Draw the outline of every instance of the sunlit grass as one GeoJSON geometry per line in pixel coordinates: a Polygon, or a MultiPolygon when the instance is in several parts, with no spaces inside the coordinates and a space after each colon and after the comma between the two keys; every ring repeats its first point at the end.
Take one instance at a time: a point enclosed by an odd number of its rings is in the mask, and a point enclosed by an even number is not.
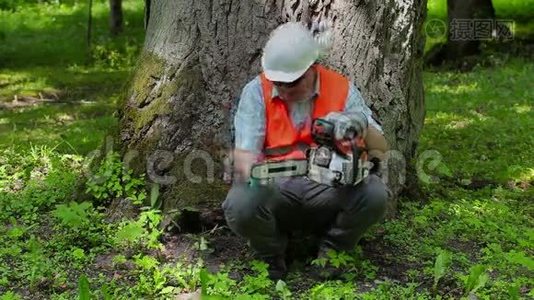
{"type": "MultiPolygon", "coordinates": [[[[87,33],[87,2],[75,2],[74,5],[56,4],[43,4],[22,6],[14,12],[8,11],[0,11],[0,65],[7,66],[24,66],[49,65],[53,64],[57,67],[75,63],[78,64],[86,62],[90,57],[86,39],[87,33]]],[[[143,34],[143,28],[142,1],[128,0],[124,1],[125,35],[112,41],[109,36],[108,17],[108,2],[94,1],[93,12],[93,44],[114,43],[118,45],[133,41],[138,45],[143,34]]]]}
{"type": "Polygon", "coordinates": [[[96,68],[75,68],[61,69],[51,66],[38,66],[34,67],[7,69],[0,70],[0,83],[3,87],[0,91],[0,101],[12,101],[16,95],[21,96],[26,96],[39,97],[39,93],[50,96],[44,98],[56,98],[67,101],[74,97],[77,101],[79,96],[86,96],[91,93],[96,94],[107,91],[120,89],[121,84],[130,70],[118,70],[114,71],[100,70],[96,68]]]}
{"type": "Polygon", "coordinates": [[[97,148],[105,135],[116,127],[117,120],[113,115],[117,98],[122,92],[124,83],[133,65],[144,35],[143,22],[143,2],[132,0],[123,1],[124,23],[124,33],[118,37],[112,38],[109,33],[108,22],[109,7],[107,1],[94,1],[93,14],[92,53],[87,46],[86,36],[87,28],[87,2],[74,1],[70,4],[41,3],[21,6],[14,11],[0,11],[0,102],[8,107],[0,110],[0,147],[15,147],[19,149],[28,149],[33,145],[46,145],[64,153],[78,153],[85,154],[97,148]],[[46,104],[24,105],[25,98],[50,100],[46,104]],[[15,99],[24,104],[22,108],[9,108],[15,104],[15,99]]]}
{"type": "Polygon", "coordinates": [[[534,125],[534,114],[531,108],[534,98],[532,92],[534,85],[530,77],[534,69],[534,64],[519,60],[511,60],[506,64],[490,69],[481,69],[468,73],[445,72],[437,73],[425,73],[427,113],[421,144],[420,151],[427,149],[436,149],[443,155],[445,164],[452,172],[456,180],[468,179],[472,177],[496,180],[500,182],[530,180],[527,175],[534,165],[534,157],[530,154],[534,146],[534,136],[532,132],[534,125]]]}
{"type": "Polygon", "coordinates": [[[444,84],[442,85],[434,85],[428,88],[428,91],[434,93],[439,93],[456,94],[456,95],[464,93],[470,93],[474,92],[478,90],[478,83],[476,82],[470,82],[472,83],[468,83],[457,85],[444,84]]]}

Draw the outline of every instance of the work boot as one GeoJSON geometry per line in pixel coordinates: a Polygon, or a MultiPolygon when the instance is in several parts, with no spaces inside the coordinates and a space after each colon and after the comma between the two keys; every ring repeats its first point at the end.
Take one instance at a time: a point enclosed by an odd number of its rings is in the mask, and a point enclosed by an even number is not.
{"type": "Polygon", "coordinates": [[[329,251],[336,251],[332,249],[322,246],[321,246],[318,253],[316,260],[313,261],[310,267],[310,275],[315,278],[321,280],[331,280],[339,278],[342,274],[342,269],[334,266],[331,264],[329,255],[328,254],[329,251]]]}
{"type": "Polygon", "coordinates": [[[280,255],[274,255],[276,256],[272,256],[264,257],[262,259],[263,261],[268,264],[268,270],[269,278],[274,281],[276,281],[284,278],[287,272],[287,269],[284,256],[280,255]]]}

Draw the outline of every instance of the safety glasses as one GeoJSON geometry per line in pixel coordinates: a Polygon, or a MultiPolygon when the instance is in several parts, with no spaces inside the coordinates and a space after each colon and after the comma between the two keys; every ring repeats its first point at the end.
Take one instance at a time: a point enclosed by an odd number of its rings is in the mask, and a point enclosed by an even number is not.
{"type": "Polygon", "coordinates": [[[283,82],[273,81],[273,84],[278,87],[287,88],[291,88],[296,86],[301,82],[304,77],[304,75],[302,75],[302,76],[291,82],[283,82]]]}

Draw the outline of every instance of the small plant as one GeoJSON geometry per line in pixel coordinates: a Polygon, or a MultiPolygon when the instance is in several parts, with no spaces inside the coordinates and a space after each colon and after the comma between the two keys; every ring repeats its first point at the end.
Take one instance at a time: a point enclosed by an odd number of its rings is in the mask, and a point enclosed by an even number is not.
{"type": "Polygon", "coordinates": [[[433,290],[436,291],[439,280],[445,275],[451,263],[452,259],[452,257],[450,253],[446,251],[442,250],[440,250],[438,255],[436,258],[434,265],[433,273],[434,277],[433,290]]]}
{"type": "Polygon", "coordinates": [[[468,276],[463,276],[463,280],[465,293],[466,296],[475,292],[479,289],[485,286],[489,278],[486,272],[485,274],[486,267],[482,265],[476,265],[470,268],[470,272],[468,276]]]}
{"type": "Polygon", "coordinates": [[[321,283],[314,286],[309,290],[306,299],[318,300],[329,299],[327,300],[346,299],[355,299],[354,295],[355,289],[352,282],[330,281],[326,281],[328,282],[321,283]]]}
{"type": "Polygon", "coordinates": [[[346,252],[338,252],[331,250],[327,253],[330,262],[335,268],[345,267],[355,262],[355,261],[354,257],[353,257],[346,252]]]}
{"type": "Polygon", "coordinates": [[[229,274],[224,272],[219,272],[215,274],[211,274],[208,270],[202,269],[200,273],[201,284],[202,288],[202,292],[204,296],[215,296],[231,298],[232,294],[232,289],[236,286],[236,282],[233,279],[229,278],[229,274]]]}
{"type": "Polygon", "coordinates": [[[84,275],[81,275],[78,282],[78,299],[81,300],[90,300],[91,298],[90,286],[88,278],[84,275]]]}
{"type": "Polygon", "coordinates": [[[149,271],[155,269],[159,264],[159,263],[154,257],[146,255],[138,255],[134,257],[134,262],[137,266],[143,270],[149,271]]]}
{"type": "Polygon", "coordinates": [[[137,244],[142,244],[149,248],[156,249],[160,249],[163,247],[159,241],[159,238],[163,231],[159,229],[159,225],[162,219],[162,217],[159,211],[150,209],[142,212],[137,220],[131,221],[130,220],[122,222],[119,226],[120,229],[115,233],[115,243],[130,246],[137,244]]]}
{"type": "Polygon", "coordinates": [[[284,281],[280,280],[278,280],[276,284],[275,289],[280,299],[291,299],[292,294],[287,285],[284,281]]]}
{"type": "Polygon", "coordinates": [[[81,203],[71,202],[68,204],[61,204],[57,205],[55,210],[51,213],[63,226],[71,228],[77,230],[81,229],[85,227],[91,222],[90,217],[93,212],[93,205],[89,202],[83,202],[81,203]]]}
{"type": "Polygon", "coordinates": [[[22,256],[22,260],[24,269],[23,274],[29,281],[31,286],[35,286],[39,282],[45,278],[48,278],[53,273],[53,269],[52,264],[47,254],[44,249],[42,241],[32,236],[27,242],[25,246],[26,252],[22,256]]]}
{"type": "Polygon", "coordinates": [[[0,296],[0,300],[18,300],[22,298],[17,294],[11,291],[9,291],[4,294],[0,296]]]}
{"type": "Polygon", "coordinates": [[[99,167],[94,175],[90,177],[86,184],[86,192],[89,193],[98,200],[102,202],[107,202],[114,198],[124,197],[130,199],[135,205],[141,205],[147,196],[144,187],[144,181],[143,176],[139,177],[134,176],[133,170],[125,168],[118,153],[113,152],[109,152],[99,167]]]}
{"type": "Polygon", "coordinates": [[[349,266],[348,265],[355,262],[355,260],[352,256],[345,252],[338,252],[332,249],[329,249],[326,254],[326,257],[321,257],[313,260],[311,263],[318,266],[324,267],[328,264],[331,264],[332,266],[337,268],[349,266]]]}
{"type": "Polygon", "coordinates": [[[166,276],[170,277],[170,279],[179,283],[179,288],[180,286],[183,291],[190,292],[197,290],[201,285],[201,279],[200,275],[201,271],[204,267],[204,263],[202,259],[198,259],[197,263],[191,263],[185,265],[179,262],[172,266],[166,266],[162,271],[166,276]]]}
{"type": "Polygon", "coordinates": [[[257,276],[246,275],[244,276],[241,288],[241,292],[248,294],[256,293],[260,294],[267,293],[270,287],[272,286],[273,282],[269,279],[268,274],[268,265],[263,262],[255,260],[251,262],[251,267],[254,272],[257,276]]]}
{"type": "Polygon", "coordinates": [[[321,257],[313,260],[310,264],[322,267],[329,265],[335,268],[343,269],[344,272],[343,277],[347,280],[353,280],[358,275],[362,275],[371,280],[376,277],[377,267],[371,263],[368,259],[364,259],[361,248],[357,246],[354,250],[349,252],[345,251],[336,251],[332,249],[328,250],[325,257],[321,257]]]}

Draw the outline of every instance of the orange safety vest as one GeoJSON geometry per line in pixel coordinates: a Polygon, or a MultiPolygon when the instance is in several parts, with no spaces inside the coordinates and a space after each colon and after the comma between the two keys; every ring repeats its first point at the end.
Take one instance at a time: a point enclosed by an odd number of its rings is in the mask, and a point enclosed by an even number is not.
{"type": "MultiPolygon", "coordinates": [[[[260,76],[266,112],[266,132],[264,144],[264,154],[266,160],[273,160],[277,161],[291,159],[306,159],[305,149],[312,145],[314,145],[311,132],[311,124],[306,124],[303,129],[299,130],[295,129],[291,120],[287,103],[278,97],[272,98],[273,83],[267,79],[263,73],[260,76]]],[[[349,82],[347,78],[337,72],[327,69],[319,64],[314,66],[319,74],[320,84],[318,97],[314,100],[312,116],[312,119],[324,117],[329,113],[337,111],[340,112],[344,110],[349,88],[349,82]]]]}

